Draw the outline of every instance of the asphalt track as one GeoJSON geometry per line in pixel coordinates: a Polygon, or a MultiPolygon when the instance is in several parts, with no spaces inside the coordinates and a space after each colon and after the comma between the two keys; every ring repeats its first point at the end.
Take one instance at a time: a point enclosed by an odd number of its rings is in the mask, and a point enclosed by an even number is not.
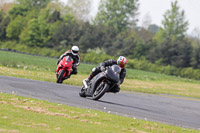
{"type": "Polygon", "coordinates": [[[165,95],[155,95],[139,93],[128,92],[122,91],[120,93],[116,94],[111,93],[107,93],[98,101],[91,100],[90,98],[83,98],[79,97],[79,93],[80,87],[61,84],[39,81],[17,78],[4,76],[0,76],[0,92],[12,94],[14,93],[20,96],[30,97],[35,99],[48,100],[48,101],[67,105],[72,106],[90,109],[100,110],[106,112],[115,114],[120,115],[147,120],[160,122],[173,125],[200,130],[200,99],[173,96],[165,95]]]}

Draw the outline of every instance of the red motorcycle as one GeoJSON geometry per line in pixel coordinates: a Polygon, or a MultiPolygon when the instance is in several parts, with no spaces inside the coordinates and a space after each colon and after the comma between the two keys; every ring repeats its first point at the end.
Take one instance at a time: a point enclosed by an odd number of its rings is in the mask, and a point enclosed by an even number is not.
{"type": "Polygon", "coordinates": [[[69,57],[71,56],[67,56],[63,58],[59,63],[56,71],[57,73],[57,83],[62,83],[63,81],[64,80],[70,77],[71,72],[73,71],[72,66],[73,68],[73,61],[74,63],[73,58],[69,57]]]}

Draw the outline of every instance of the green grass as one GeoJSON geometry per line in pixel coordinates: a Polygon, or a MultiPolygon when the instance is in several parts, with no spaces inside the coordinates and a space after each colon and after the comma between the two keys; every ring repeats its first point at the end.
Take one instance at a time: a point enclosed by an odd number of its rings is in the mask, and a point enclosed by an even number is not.
{"type": "Polygon", "coordinates": [[[145,133],[149,132],[154,133],[198,133],[198,130],[187,129],[179,127],[162,124],[155,122],[146,121],[112,114],[99,111],[96,111],[88,109],[82,109],[68,106],[34,99],[21,97],[2,93],[0,93],[0,132],[4,133],[58,133],[56,132],[63,133],[126,133],[130,132],[139,133],[145,133]]]}
{"type": "MultiPolygon", "coordinates": [[[[127,69],[127,74],[126,78],[124,82],[121,86],[121,89],[124,90],[139,92],[156,94],[160,94],[160,93],[176,95],[192,97],[200,98],[200,81],[172,76],[161,74],[149,72],[141,71],[142,70],[127,69]]],[[[54,82],[56,81],[55,74],[56,66],[57,59],[53,58],[44,57],[21,54],[10,52],[0,51],[0,74],[2,75],[18,77],[30,79],[54,82]]],[[[72,75],[70,79],[64,81],[64,84],[67,84],[81,86],[83,78],[87,78],[93,67],[99,66],[97,65],[87,64],[81,63],[78,69],[78,75],[72,75]]]]}
{"type": "MultiPolygon", "coordinates": [[[[22,68],[28,70],[37,70],[54,72],[57,66],[56,64],[57,60],[56,58],[51,58],[39,56],[35,56],[22,54],[10,52],[0,51],[0,64],[7,67],[20,68],[22,68]]],[[[136,79],[146,81],[161,81],[165,80],[180,81],[200,83],[199,81],[190,79],[182,78],[174,76],[170,76],[168,75],[155,73],[151,72],[141,71],[142,70],[127,69],[127,74],[126,78],[129,79],[136,79]]],[[[82,74],[88,74],[91,72],[92,68],[98,66],[98,63],[97,65],[87,64],[81,63],[79,67],[78,68],[79,73],[82,74]]]]}
{"type": "MultiPolygon", "coordinates": [[[[103,112],[77,108],[67,106],[38,100],[0,93],[0,132],[18,132],[22,133],[43,132],[65,132],[74,133],[85,132],[90,133],[97,132],[101,133],[106,132],[121,133],[126,132],[145,133],[147,132],[156,133],[160,132],[165,133],[185,133],[190,132],[195,133],[200,131],[182,128],[163,124],[124,117],[103,112]]],[[[122,90],[126,90],[149,93],[158,93],[175,94],[193,97],[200,97],[199,89],[200,87],[200,82],[195,80],[186,79],[148,72],[137,70],[127,69],[127,77],[123,85],[121,86],[122,90]]],[[[56,82],[55,73],[57,59],[37,56],[33,56],[8,52],[0,51],[0,75],[11,76],[51,82],[56,82]]],[[[72,75],[70,79],[63,81],[66,84],[81,86],[81,81],[88,76],[92,69],[95,65],[80,63],[82,64],[78,67],[79,75],[72,75]]]]}
{"type": "MultiPolygon", "coordinates": [[[[0,51],[0,64],[7,67],[20,68],[28,70],[33,70],[48,71],[53,72],[56,70],[57,64],[56,66],[57,59],[55,58],[51,58],[39,56],[35,56],[22,54],[10,52],[0,51]]],[[[81,64],[79,68],[79,72],[82,74],[89,74],[91,72],[92,68],[96,66],[97,65],[81,64]]]]}

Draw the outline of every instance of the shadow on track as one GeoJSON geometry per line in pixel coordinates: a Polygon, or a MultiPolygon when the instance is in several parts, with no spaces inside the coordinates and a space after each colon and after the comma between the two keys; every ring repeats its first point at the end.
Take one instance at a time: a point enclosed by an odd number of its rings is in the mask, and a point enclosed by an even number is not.
{"type": "Polygon", "coordinates": [[[97,102],[107,103],[108,104],[118,106],[129,108],[131,108],[141,110],[150,112],[154,112],[154,111],[142,108],[128,105],[121,104],[112,102],[105,101],[99,100],[97,102]]]}

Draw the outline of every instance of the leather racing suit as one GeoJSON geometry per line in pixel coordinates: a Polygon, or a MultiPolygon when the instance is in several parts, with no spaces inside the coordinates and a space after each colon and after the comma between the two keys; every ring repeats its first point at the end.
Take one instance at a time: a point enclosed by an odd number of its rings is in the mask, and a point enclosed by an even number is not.
{"type": "MultiPolygon", "coordinates": [[[[101,69],[102,65],[104,67],[115,65],[117,65],[117,61],[112,59],[105,61],[101,63],[100,62],[100,66],[95,68],[94,67],[89,77],[87,78],[90,80],[99,73],[102,72],[101,69]]],[[[124,68],[122,68],[120,74],[120,80],[119,84],[113,87],[114,88],[109,91],[113,92],[119,92],[120,90],[120,84],[122,84],[126,75],[126,69],[124,68]]]]}

